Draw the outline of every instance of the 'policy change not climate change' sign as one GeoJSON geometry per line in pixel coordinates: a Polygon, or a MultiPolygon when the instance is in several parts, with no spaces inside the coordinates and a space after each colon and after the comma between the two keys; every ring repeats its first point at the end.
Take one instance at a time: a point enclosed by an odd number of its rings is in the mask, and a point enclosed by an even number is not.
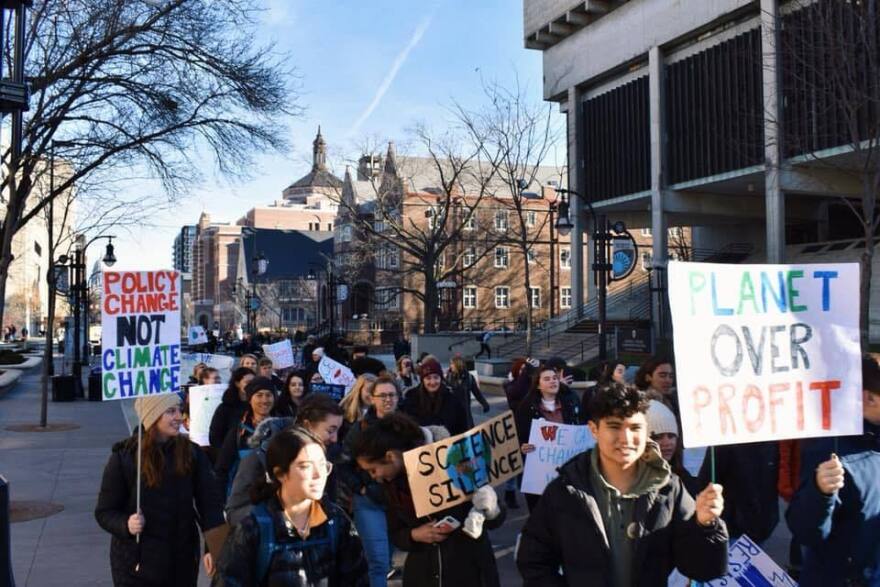
{"type": "Polygon", "coordinates": [[[176,271],[141,271],[137,272],[104,272],[102,292],[102,394],[104,400],[115,400],[155,394],[178,392],[180,388],[180,274],[176,271]]]}
{"type": "Polygon", "coordinates": [[[793,438],[862,434],[859,323],[859,271],[858,264],[734,265],[670,262],[669,267],[669,296],[673,320],[679,402],[685,447],[708,446],[793,438]]]}

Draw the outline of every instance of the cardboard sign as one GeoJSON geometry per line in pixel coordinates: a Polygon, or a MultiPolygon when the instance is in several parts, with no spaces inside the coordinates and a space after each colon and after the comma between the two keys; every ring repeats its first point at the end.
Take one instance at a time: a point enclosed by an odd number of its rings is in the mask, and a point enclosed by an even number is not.
{"type": "MultiPolygon", "coordinates": [[[[749,586],[774,587],[797,587],[798,583],[789,576],[755,543],[748,536],[744,535],[729,545],[728,573],[724,576],[709,582],[697,583],[702,586],[711,587],[749,586]]],[[[670,575],[668,583],[669,587],[690,587],[693,583],[676,570],[670,575]]]]}
{"type": "Polygon", "coordinates": [[[200,326],[190,326],[188,330],[188,343],[192,345],[199,344],[207,344],[208,342],[207,332],[205,331],[204,327],[200,326]]]}
{"type": "Polygon", "coordinates": [[[210,367],[217,369],[222,382],[229,382],[231,378],[231,373],[234,363],[234,358],[229,356],[204,353],[183,353],[181,356],[181,371],[186,378],[192,374],[196,364],[203,363],[210,367]]]}
{"type": "Polygon", "coordinates": [[[346,387],[343,385],[324,383],[312,383],[308,386],[311,393],[322,393],[330,396],[333,400],[338,402],[342,400],[346,393],[346,387]]]}
{"type": "Polygon", "coordinates": [[[556,469],[575,456],[596,445],[588,426],[559,424],[542,419],[532,420],[528,443],[535,446],[536,450],[526,456],[521,489],[522,493],[542,494],[548,484],[559,475],[556,469]]]}
{"type": "Polygon", "coordinates": [[[862,394],[859,328],[859,268],[857,264],[740,265],[669,262],[669,295],[673,324],[679,400],[684,446],[692,447],[823,436],[862,434],[862,394]]]}
{"type": "Polygon", "coordinates": [[[210,425],[215,411],[222,401],[222,397],[227,387],[223,384],[213,384],[211,385],[193,386],[189,388],[189,436],[192,441],[202,446],[208,446],[210,425]]]}
{"type": "Polygon", "coordinates": [[[356,380],[356,378],[348,367],[324,355],[318,365],[318,371],[322,377],[325,383],[331,383],[345,386],[346,393],[350,390],[356,380]]]}
{"type": "Polygon", "coordinates": [[[176,393],[180,388],[180,273],[176,271],[104,272],[102,290],[102,400],[115,400],[155,394],[176,393]]]}
{"type": "Polygon", "coordinates": [[[273,364],[273,369],[282,369],[294,366],[295,364],[292,346],[290,340],[284,340],[271,344],[264,344],[262,347],[265,356],[272,360],[273,364]]]}
{"type": "Polygon", "coordinates": [[[417,516],[423,517],[467,501],[478,488],[488,485],[497,485],[522,472],[523,464],[513,413],[508,411],[460,434],[404,453],[404,462],[417,516]]]}

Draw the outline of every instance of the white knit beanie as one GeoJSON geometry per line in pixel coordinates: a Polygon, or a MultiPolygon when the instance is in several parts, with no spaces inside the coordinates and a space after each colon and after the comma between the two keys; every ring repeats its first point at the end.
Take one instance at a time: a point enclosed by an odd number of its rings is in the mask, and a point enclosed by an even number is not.
{"type": "Polygon", "coordinates": [[[650,400],[648,409],[646,415],[648,431],[650,435],[656,435],[665,433],[670,434],[680,435],[677,421],[673,412],[665,405],[661,402],[656,400],[650,400]]]}
{"type": "Polygon", "coordinates": [[[181,401],[177,393],[162,394],[142,396],[138,397],[135,401],[135,410],[139,418],[143,425],[144,430],[148,430],[162,415],[167,409],[180,405],[181,401]]]}

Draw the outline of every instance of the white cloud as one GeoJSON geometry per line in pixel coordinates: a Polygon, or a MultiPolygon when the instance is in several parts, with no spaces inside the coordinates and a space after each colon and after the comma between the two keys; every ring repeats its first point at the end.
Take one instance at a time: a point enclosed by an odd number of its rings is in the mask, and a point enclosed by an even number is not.
{"type": "Polygon", "coordinates": [[[348,136],[355,135],[363,124],[378,106],[381,101],[393,82],[402,66],[408,57],[410,52],[417,46],[430,25],[434,15],[433,11],[421,21],[413,33],[407,44],[403,49],[395,58],[390,68],[378,88],[373,98],[369,104],[357,119],[349,131],[348,136]]]}

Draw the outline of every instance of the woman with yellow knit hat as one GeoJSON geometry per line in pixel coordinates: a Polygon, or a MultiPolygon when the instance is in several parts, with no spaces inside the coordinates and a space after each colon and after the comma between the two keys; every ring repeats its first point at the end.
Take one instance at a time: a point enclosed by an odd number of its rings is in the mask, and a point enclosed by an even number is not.
{"type": "MultiPolygon", "coordinates": [[[[95,516],[100,526],[112,535],[110,556],[113,581],[116,586],[193,586],[197,584],[200,547],[199,525],[203,533],[223,525],[222,496],[208,460],[198,446],[179,433],[182,420],[179,397],[176,393],[140,397],[135,402],[135,408],[143,429],[141,442],[140,511],[137,510],[138,456],[138,440],[137,433],[115,445],[104,471],[95,516]]],[[[212,567],[210,556],[206,558],[206,566],[212,567]]]]}

